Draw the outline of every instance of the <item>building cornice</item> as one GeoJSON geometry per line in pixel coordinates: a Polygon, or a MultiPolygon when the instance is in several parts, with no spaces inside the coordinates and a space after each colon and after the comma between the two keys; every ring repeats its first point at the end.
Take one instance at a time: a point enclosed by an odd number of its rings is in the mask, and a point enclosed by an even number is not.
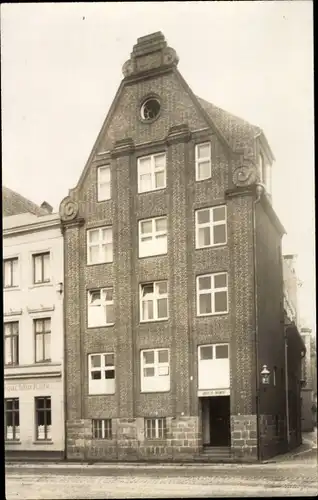
{"type": "Polygon", "coordinates": [[[59,217],[53,220],[47,221],[38,221],[24,225],[14,227],[5,229],[3,229],[3,236],[9,236],[22,234],[35,232],[40,231],[44,231],[50,229],[61,227],[61,221],[59,217]]]}

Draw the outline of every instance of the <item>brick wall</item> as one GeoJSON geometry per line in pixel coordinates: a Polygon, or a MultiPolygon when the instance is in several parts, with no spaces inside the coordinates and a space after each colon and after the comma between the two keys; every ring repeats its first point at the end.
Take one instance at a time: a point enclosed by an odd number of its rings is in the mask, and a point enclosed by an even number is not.
{"type": "Polygon", "coordinates": [[[197,387],[197,346],[205,343],[230,342],[232,435],[238,455],[252,459],[256,458],[255,430],[256,396],[253,249],[252,219],[253,195],[251,191],[237,196],[225,197],[226,190],[232,186],[230,179],[232,158],[208,123],[176,72],[167,72],[123,85],[112,113],[95,146],[88,168],[79,186],[70,193],[79,203],[79,216],[84,219],[83,226],[66,226],[66,310],[68,425],[68,456],[111,457],[133,459],[160,455],[168,457],[192,457],[198,453],[201,441],[197,387]],[[198,318],[196,314],[196,275],[221,271],[228,271],[229,313],[225,315],[198,318]],[[225,203],[228,211],[228,242],[225,247],[195,250],[194,210],[225,203]],[[140,393],[140,349],[170,347],[171,390],[165,393],[140,393]],[[168,279],[169,317],[167,321],[140,324],[139,319],[139,283],[153,280],[168,279]],[[87,355],[94,352],[114,352],[116,361],[116,395],[88,396],[87,355]],[[138,259],[138,220],[161,215],[168,216],[168,254],[157,257],[138,259]],[[167,153],[167,188],[156,192],[137,194],[137,157],[162,151],[167,153]],[[87,329],[87,288],[92,287],[114,286],[115,325],[111,327],[87,329]],[[112,224],[114,263],[86,266],[86,229],[112,224]],[[194,159],[195,143],[211,141],[212,159],[212,179],[196,183],[194,159]],[[143,436],[143,418],[159,416],[167,417],[168,433],[165,442],[146,442],[143,436]],[[142,123],[138,116],[141,100],[150,92],[159,93],[162,106],[160,117],[151,124],[142,123]],[[92,418],[112,418],[116,437],[108,443],[90,439],[89,426],[92,418]],[[111,165],[112,185],[112,201],[97,202],[97,167],[105,164],[111,165]],[[126,139],[126,145],[119,154],[118,142],[126,139]]]}
{"type": "Polygon", "coordinates": [[[279,425],[279,438],[273,438],[272,422],[277,418],[281,421],[285,421],[286,411],[285,386],[285,370],[283,306],[283,288],[282,267],[281,236],[263,207],[262,203],[256,203],[256,254],[257,276],[258,318],[259,360],[259,372],[265,364],[271,372],[270,385],[265,387],[260,382],[260,412],[261,416],[260,423],[261,452],[264,459],[281,452],[281,442],[286,440],[286,429],[284,425],[279,425]]]}

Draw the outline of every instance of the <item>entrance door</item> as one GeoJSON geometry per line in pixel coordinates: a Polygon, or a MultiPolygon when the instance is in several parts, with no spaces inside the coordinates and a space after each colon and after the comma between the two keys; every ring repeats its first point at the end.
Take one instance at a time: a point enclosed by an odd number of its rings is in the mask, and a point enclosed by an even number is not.
{"type": "Polygon", "coordinates": [[[209,398],[209,406],[210,440],[210,446],[230,446],[230,396],[218,396],[209,398]]]}

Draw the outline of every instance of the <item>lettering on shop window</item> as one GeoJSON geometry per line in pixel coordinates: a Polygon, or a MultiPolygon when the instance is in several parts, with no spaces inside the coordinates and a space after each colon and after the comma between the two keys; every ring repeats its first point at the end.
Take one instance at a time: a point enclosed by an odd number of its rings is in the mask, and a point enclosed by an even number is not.
{"type": "Polygon", "coordinates": [[[50,385],[47,383],[19,383],[21,384],[9,385],[6,387],[6,391],[11,392],[17,391],[22,390],[20,391],[27,390],[37,390],[50,389],[50,385]]]}

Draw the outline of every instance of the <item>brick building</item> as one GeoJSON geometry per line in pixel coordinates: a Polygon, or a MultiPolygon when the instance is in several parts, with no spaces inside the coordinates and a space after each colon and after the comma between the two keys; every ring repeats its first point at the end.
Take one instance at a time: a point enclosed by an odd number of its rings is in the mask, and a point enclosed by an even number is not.
{"type": "Polygon", "coordinates": [[[273,209],[271,201],[271,170],[274,157],[262,130],[195,96],[177,69],[177,53],[167,45],[159,32],[139,39],[123,69],[124,77],[77,185],[61,203],[60,210],[65,240],[66,394],[66,454],[69,459],[135,460],[142,459],[192,459],[205,454],[212,458],[229,457],[244,460],[255,460],[273,455],[287,449],[285,342],[281,241],[284,230],[273,209]],[[270,372],[269,384],[261,384],[266,370],[270,372]]]}
{"type": "Polygon", "coordinates": [[[63,302],[60,285],[63,281],[63,240],[60,217],[57,213],[53,213],[51,208],[45,201],[40,207],[10,189],[2,187],[3,215],[3,242],[4,348],[4,430],[6,458],[63,458],[65,445],[64,434],[64,408],[63,325],[64,321],[63,302]]]}

